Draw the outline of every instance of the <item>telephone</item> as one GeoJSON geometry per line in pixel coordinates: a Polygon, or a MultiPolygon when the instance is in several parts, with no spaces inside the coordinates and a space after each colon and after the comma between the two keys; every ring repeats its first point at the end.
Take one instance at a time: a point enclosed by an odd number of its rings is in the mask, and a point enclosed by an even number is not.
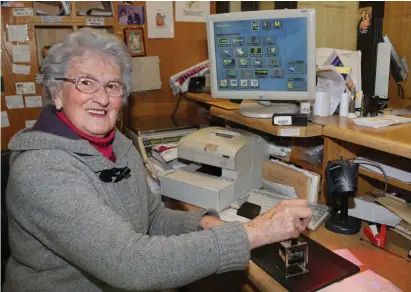
{"type": "Polygon", "coordinates": [[[209,61],[207,60],[191,67],[174,75],[170,77],[170,86],[172,90],[173,95],[183,94],[187,92],[188,91],[188,87],[189,81],[191,77],[200,76],[202,76],[209,72],[209,61]]]}

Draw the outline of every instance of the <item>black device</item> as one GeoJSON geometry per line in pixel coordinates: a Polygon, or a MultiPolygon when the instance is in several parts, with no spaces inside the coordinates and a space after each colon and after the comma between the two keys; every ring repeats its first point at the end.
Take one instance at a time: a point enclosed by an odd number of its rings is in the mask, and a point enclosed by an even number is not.
{"type": "Polygon", "coordinates": [[[301,234],[301,238],[308,243],[308,255],[309,259],[306,267],[308,272],[291,277],[286,277],[279,267],[283,261],[281,257],[280,248],[280,243],[276,243],[256,248],[251,251],[251,260],[265,271],[272,277],[289,291],[301,292],[316,291],[345,278],[359,272],[359,267],[345,259],[313,240],[301,234]]]}
{"type": "Polygon", "coordinates": [[[108,169],[101,171],[99,177],[101,181],[106,182],[108,183],[113,182],[113,178],[115,178],[114,181],[115,184],[123,179],[128,178],[129,174],[131,171],[128,167],[124,167],[122,168],[116,168],[108,169]]]}
{"type": "Polygon", "coordinates": [[[357,189],[357,176],[356,178],[357,169],[357,165],[352,165],[348,162],[344,160],[336,160],[328,163],[325,171],[327,195],[328,204],[333,208],[333,214],[326,220],[325,225],[327,229],[336,233],[350,235],[358,233],[361,227],[361,221],[358,219],[348,215],[348,204],[349,198],[354,196],[357,189]],[[339,209],[340,213],[337,212],[339,209]]]}
{"type": "Polygon", "coordinates": [[[258,216],[259,215],[261,210],[261,206],[248,202],[244,202],[240,207],[237,212],[237,215],[247,218],[251,220],[258,216]]]}
{"type": "Polygon", "coordinates": [[[205,76],[196,76],[190,78],[188,86],[188,91],[194,93],[201,93],[208,92],[208,91],[205,86],[205,76]]]}
{"type": "Polygon", "coordinates": [[[308,115],[306,114],[296,113],[298,114],[273,114],[272,119],[272,123],[273,125],[286,126],[288,125],[293,126],[307,126],[308,122],[308,115]]]}

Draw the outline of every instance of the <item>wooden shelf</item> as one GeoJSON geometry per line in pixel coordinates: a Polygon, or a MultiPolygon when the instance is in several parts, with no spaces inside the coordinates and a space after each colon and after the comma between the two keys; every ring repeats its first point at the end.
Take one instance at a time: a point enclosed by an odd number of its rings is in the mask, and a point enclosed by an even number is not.
{"type": "Polygon", "coordinates": [[[320,175],[322,175],[322,164],[320,163],[314,164],[312,163],[295,156],[293,157],[291,154],[290,161],[290,162],[297,165],[298,166],[302,167],[302,168],[316,173],[320,175]]]}
{"type": "Polygon", "coordinates": [[[61,18],[61,22],[55,23],[43,23],[42,18],[42,16],[31,16],[30,19],[30,23],[34,25],[35,26],[48,26],[52,27],[59,26],[87,26],[87,19],[94,18],[104,19],[104,25],[100,25],[102,26],[100,27],[113,26],[114,22],[113,17],[91,16],[56,16],[61,18]]]}
{"type": "MultiPolygon", "coordinates": [[[[362,168],[359,168],[359,174],[364,176],[372,178],[382,182],[385,182],[384,175],[362,168]]],[[[394,186],[395,186],[408,191],[411,191],[411,185],[396,179],[388,177],[388,184],[394,186]]]]}
{"type": "Polygon", "coordinates": [[[225,119],[263,132],[277,136],[290,137],[307,137],[322,136],[322,126],[320,125],[311,124],[311,123],[306,126],[299,127],[293,126],[278,126],[272,125],[271,119],[263,119],[249,118],[241,115],[238,110],[226,110],[212,105],[210,112],[211,115],[225,119]]]}

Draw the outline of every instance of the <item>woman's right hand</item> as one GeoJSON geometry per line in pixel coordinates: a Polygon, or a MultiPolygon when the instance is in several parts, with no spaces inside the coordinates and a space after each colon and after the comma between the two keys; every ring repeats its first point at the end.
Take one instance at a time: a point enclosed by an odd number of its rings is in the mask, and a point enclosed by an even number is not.
{"type": "Polygon", "coordinates": [[[311,220],[312,212],[308,206],[308,202],[305,200],[284,200],[265,213],[260,215],[249,222],[243,224],[249,239],[251,249],[259,247],[268,244],[285,240],[292,238],[298,238],[301,232],[305,230],[311,220]]]}

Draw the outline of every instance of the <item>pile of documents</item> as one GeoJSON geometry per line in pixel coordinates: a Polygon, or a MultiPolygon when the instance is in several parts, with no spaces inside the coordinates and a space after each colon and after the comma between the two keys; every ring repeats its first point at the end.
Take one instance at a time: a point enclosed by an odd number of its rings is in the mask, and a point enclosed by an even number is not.
{"type": "Polygon", "coordinates": [[[272,160],[263,162],[263,180],[264,188],[271,190],[279,194],[295,198],[306,199],[311,204],[317,204],[318,196],[320,185],[320,176],[316,173],[303,169],[297,167],[291,164],[289,164],[276,160],[272,160]]]}
{"type": "Polygon", "coordinates": [[[369,117],[363,118],[359,118],[354,120],[355,124],[374,128],[378,128],[385,127],[397,124],[409,123],[411,122],[411,118],[401,117],[402,116],[389,115],[385,115],[383,116],[369,117]]]}

